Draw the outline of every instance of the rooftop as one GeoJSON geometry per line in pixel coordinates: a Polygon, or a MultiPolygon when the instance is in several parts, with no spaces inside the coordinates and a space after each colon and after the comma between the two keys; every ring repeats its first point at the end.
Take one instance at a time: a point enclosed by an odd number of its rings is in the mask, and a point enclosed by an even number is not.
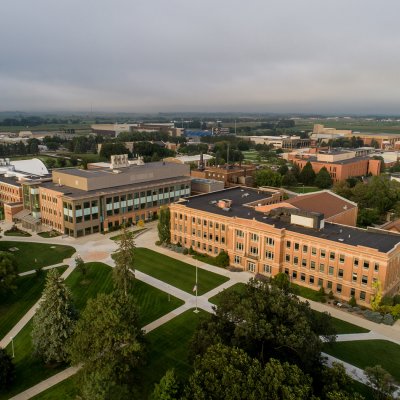
{"type": "MultiPolygon", "coordinates": [[[[301,159],[306,161],[323,163],[324,164],[329,164],[336,165],[341,164],[339,165],[351,164],[359,161],[366,160],[370,160],[371,158],[367,156],[363,157],[354,157],[347,159],[335,161],[326,161],[318,160],[316,156],[312,156],[305,159],[305,158],[298,157],[298,159],[301,159]]],[[[330,153],[326,153],[324,154],[328,154],[330,153]]],[[[337,154],[339,153],[334,153],[337,154]]]]}
{"type": "MultiPolygon", "coordinates": [[[[347,244],[353,246],[362,246],[375,249],[384,253],[388,252],[400,243],[400,235],[386,232],[382,230],[369,230],[326,222],[323,229],[317,229],[309,228],[293,224],[278,215],[272,216],[267,213],[258,212],[246,204],[260,201],[271,196],[273,192],[262,192],[256,189],[245,188],[241,187],[236,187],[215,192],[194,196],[181,201],[182,204],[189,208],[195,209],[231,218],[235,217],[240,218],[254,220],[273,226],[278,229],[285,229],[289,231],[339,243],[347,244]],[[233,200],[230,209],[224,209],[217,206],[218,201],[225,199],[233,200]]],[[[327,205],[318,205],[314,210],[311,206],[315,199],[309,198],[306,202],[306,211],[319,212],[317,208],[321,209],[325,208],[329,211],[334,212],[327,205]]],[[[295,206],[300,208],[299,203],[295,206]]]]}

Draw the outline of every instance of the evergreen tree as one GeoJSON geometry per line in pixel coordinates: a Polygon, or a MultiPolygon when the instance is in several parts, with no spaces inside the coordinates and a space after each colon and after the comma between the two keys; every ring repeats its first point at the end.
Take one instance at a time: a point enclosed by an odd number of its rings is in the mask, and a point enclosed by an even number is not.
{"type": "Polygon", "coordinates": [[[159,383],[155,385],[155,388],[151,398],[153,400],[175,400],[179,398],[180,387],[175,374],[174,369],[169,369],[161,379],[159,383]]]}
{"type": "Polygon", "coordinates": [[[170,210],[167,206],[165,209],[163,206],[160,210],[158,226],[157,225],[159,240],[162,243],[170,243],[170,210]]]}
{"type": "Polygon", "coordinates": [[[70,342],[69,350],[73,365],[83,364],[80,375],[81,382],[79,386],[83,399],[120,399],[128,397],[131,382],[136,369],[142,362],[145,348],[143,331],[141,329],[136,302],[131,294],[125,296],[119,291],[108,294],[101,293],[94,299],[89,299],[87,305],[78,322],[73,336],[70,342]]]}
{"type": "Polygon", "coordinates": [[[321,189],[325,189],[331,187],[333,183],[333,181],[326,167],[323,167],[317,174],[315,178],[315,185],[321,189]]]}
{"type": "Polygon", "coordinates": [[[52,362],[64,362],[68,360],[65,342],[69,339],[73,332],[77,315],[72,303],[71,294],[56,269],[51,269],[47,274],[46,282],[39,307],[33,318],[32,340],[35,354],[47,363],[52,362]]]}
{"type": "Polygon", "coordinates": [[[12,361],[11,356],[7,353],[5,349],[0,348],[0,394],[3,389],[8,389],[12,384],[15,378],[15,367],[12,361]]]}
{"type": "Polygon", "coordinates": [[[299,177],[299,179],[303,184],[308,185],[313,185],[316,176],[314,171],[310,162],[307,162],[306,164],[301,171],[299,177]]]}
{"type": "Polygon", "coordinates": [[[301,172],[299,167],[298,164],[294,163],[292,166],[291,171],[296,179],[297,180],[299,180],[300,175],[300,171],[301,172]]]}
{"type": "Polygon", "coordinates": [[[75,265],[76,269],[80,271],[83,276],[85,276],[87,273],[87,266],[83,260],[80,256],[77,256],[75,259],[75,265]]]}
{"type": "Polygon", "coordinates": [[[18,277],[18,269],[15,257],[11,254],[7,252],[0,251],[0,295],[4,294],[11,290],[16,290],[16,281],[18,277]]]}
{"type": "Polygon", "coordinates": [[[119,245],[118,249],[114,252],[115,267],[113,271],[114,284],[116,288],[123,291],[126,297],[133,282],[135,269],[134,268],[134,256],[135,244],[134,239],[132,233],[128,231],[125,225],[123,227],[121,236],[119,240],[119,245]]]}
{"type": "Polygon", "coordinates": [[[285,186],[289,187],[298,185],[297,184],[297,180],[293,172],[292,171],[288,171],[283,177],[282,181],[282,185],[285,186]]]}

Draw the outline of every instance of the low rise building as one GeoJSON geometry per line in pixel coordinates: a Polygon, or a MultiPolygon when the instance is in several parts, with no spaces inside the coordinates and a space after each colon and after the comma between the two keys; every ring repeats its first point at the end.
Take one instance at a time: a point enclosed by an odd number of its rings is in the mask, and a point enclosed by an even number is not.
{"type": "Polygon", "coordinates": [[[310,138],[302,138],[299,136],[293,136],[281,135],[279,136],[238,136],[244,140],[248,140],[256,144],[261,144],[270,145],[277,149],[286,149],[290,150],[293,149],[306,148],[310,146],[310,138]]]}
{"type": "MultiPolygon", "coordinates": [[[[285,205],[282,196],[278,199],[276,193],[241,187],[236,187],[217,192],[190,197],[171,205],[171,241],[211,256],[217,256],[222,250],[228,253],[231,265],[253,273],[271,277],[281,272],[286,273],[292,282],[316,290],[323,287],[326,292],[332,291],[337,298],[347,301],[353,296],[360,305],[368,306],[375,292],[374,282],[380,281],[383,295],[392,295],[398,292],[400,287],[400,235],[391,233],[378,229],[363,229],[331,222],[344,211],[342,204],[348,201],[334,196],[329,199],[338,203],[336,211],[327,204],[323,210],[331,214],[327,220],[322,212],[310,211],[314,208],[300,203],[285,205]]],[[[327,200],[325,191],[320,199],[313,199],[314,205],[327,200]]],[[[348,208],[355,208],[351,202],[348,208]]]]}

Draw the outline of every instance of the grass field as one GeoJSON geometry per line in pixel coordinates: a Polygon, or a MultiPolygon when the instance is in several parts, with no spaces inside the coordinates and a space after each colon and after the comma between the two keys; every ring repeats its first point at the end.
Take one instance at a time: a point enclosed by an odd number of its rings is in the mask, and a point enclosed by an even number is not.
{"type": "MultiPolygon", "coordinates": [[[[18,278],[17,283],[17,288],[16,292],[7,294],[0,298],[0,338],[3,338],[23,316],[40,298],[45,282],[46,270],[39,278],[34,274],[18,278]]],[[[61,274],[66,269],[66,265],[65,267],[59,267],[58,270],[61,274]]]]}
{"type": "Polygon", "coordinates": [[[68,400],[75,400],[79,394],[77,387],[77,379],[75,375],[69,378],[52,387],[41,393],[36,396],[32,397],[32,399],[37,400],[53,400],[57,399],[68,400]]]}
{"type": "MultiPolygon", "coordinates": [[[[145,248],[137,248],[135,252],[136,269],[154,277],[191,294],[195,283],[195,272],[196,268],[194,266],[145,248]]],[[[198,268],[198,294],[201,295],[226,282],[229,278],[198,268]]]]}
{"type": "Polygon", "coordinates": [[[47,231],[39,233],[38,234],[40,237],[45,238],[51,238],[59,236],[61,236],[61,233],[53,230],[51,231],[47,231]]]}
{"type": "Polygon", "coordinates": [[[14,247],[20,249],[17,251],[9,252],[14,255],[17,261],[19,272],[22,272],[36,269],[42,267],[60,263],[66,258],[70,258],[75,253],[75,249],[71,246],[46,244],[38,243],[22,242],[0,241],[0,251],[9,251],[9,249],[14,247]]]}
{"type": "Polygon", "coordinates": [[[338,342],[330,345],[324,345],[323,351],[331,355],[351,364],[363,369],[369,366],[380,365],[385,369],[400,383],[400,346],[391,342],[382,340],[365,340],[363,341],[338,342]]]}
{"type": "MultiPolygon", "coordinates": [[[[29,322],[14,339],[16,371],[16,382],[12,390],[6,394],[0,395],[0,399],[5,399],[30,387],[56,373],[66,367],[65,365],[57,366],[53,368],[45,366],[38,360],[32,357],[31,331],[32,327],[32,321],[29,322]]],[[[86,276],[82,276],[80,272],[76,270],[66,279],[66,283],[71,290],[75,305],[79,312],[83,310],[89,298],[93,298],[99,293],[109,293],[112,289],[112,269],[104,263],[92,262],[94,263],[87,263],[88,269],[86,276]]],[[[134,286],[132,291],[137,301],[141,315],[141,322],[143,326],[169,312],[183,304],[182,301],[170,295],[170,302],[167,294],[140,281],[135,281],[134,286]]],[[[11,352],[11,346],[9,345],[6,350],[11,352]]]]}
{"type": "Polygon", "coordinates": [[[366,333],[370,332],[369,330],[364,328],[345,321],[332,317],[332,322],[337,332],[337,334],[345,334],[362,333],[366,333]]]}
{"type": "Polygon", "coordinates": [[[291,287],[294,293],[299,296],[304,298],[318,302],[322,302],[325,297],[325,295],[321,293],[317,290],[315,290],[305,287],[292,283],[291,282],[291,287]]]}
{"type": "Polygon", "coordinates": [[[31,237],[32,235],[28,232],[21,230],[11,231],[13,230],[9,230],[4,232],[4,236],[24,237],[31,237]]]}

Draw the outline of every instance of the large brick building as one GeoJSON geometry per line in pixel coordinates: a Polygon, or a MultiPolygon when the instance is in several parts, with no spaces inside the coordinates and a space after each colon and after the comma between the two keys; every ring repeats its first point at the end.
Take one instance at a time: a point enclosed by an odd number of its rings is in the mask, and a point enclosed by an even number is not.
{"type": "Polygon", "coordinates": [[[393,294],[398,292],[400,284],[400,235],[390,233],[377,229],[361,229],[331,222],[336,218],[353,220],[356,212],[355,204],[327,192],[310,197],[290,203],[281,201],[275,193],[240,187],[236,187],[217,192],[191,197],[171,205],[171,239],[173,243],[180,243],[187,248],[193,247],[196,251],[214,256],[223,250],[228,253],[231,265],[258,274],[273,276],[280,272],[288,274],[292,282],[317,290],[322,286],[327,292],[332,291],[336,297],[347,300],[354,296],[359,304],[368,306],[374,293],[373,283],[379,279],[384,294],[393,294]],[[312,203],[319,212],[312,211],[312,203]],[[330,215],[325,219],[323,211],[330,215]]]}

